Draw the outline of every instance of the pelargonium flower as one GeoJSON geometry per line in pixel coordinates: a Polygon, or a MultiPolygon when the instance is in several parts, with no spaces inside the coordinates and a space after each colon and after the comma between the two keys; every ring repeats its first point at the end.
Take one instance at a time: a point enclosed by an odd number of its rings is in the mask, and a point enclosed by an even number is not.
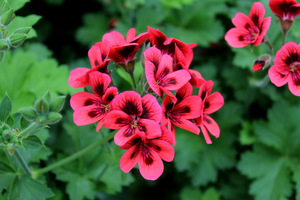
{"type": "Polygon", "coordinates": [[[100,72],[94,71],[89,73],[89,81],[94,94],[87,92],[80,92],[76,93],[71,97],[70,102],[71,106],[74,111],[73,115],[74,123],[79,126],[94,123],[98,121],[97,125],[96,130],[99,131],[103,124],[104,119],[106,115],[110,110],[110,104],[111,102],[117,94],[118,91],[116,87],[108,87],[111,81],[109,75],[100,72]]]}
{"type": "Polygon", "coordinates": [[[152,139],[161,136],[161,130],[159,124],[161,117],[161,109],[159,104],[154,96],[149,94],[142,97],[136,92],[132,91],[126,91],[121,93],[115,97],[111,104],[111,111],[107,115],[104,122],[104,127],[111,129],[121,129],[115,134],[114,139],[115,143],[120,146],[124,145],[127,142],[133,137],[137,135],[143,139],[152,139]]]}
{"type": "Polygon", "coordinates": [[[176,101],[175,96],[169,90],[177,90],[190,80],[191,77],[187,70],[182,69],[177,71],[173,72],[173,60],[171,56],[166,54],[162,55],[160,50],[155,47],[150,47],[144,52],[145,60],[145,72],[148,83],[151,88],[155,93],[161,97],[164,93],[171,97],[174,102],[176,101]]]}
{"type": "Polygon", "coordinates": [[[207,144],[211,144],[212,142],[208,133],[209,131],[214,137],[218,138],[220,134],[220,129],[218,125],[213,118],[212,118],[208,115],[211,114],[215,112],[221,108],[224,104],[224,99],[222,95],[218,92],[211,93],[213,86],[213,81],[209,80],[202,84],[200,88],[199,89],[198,96],[202,98],[202,103],[201,107],[203,107],[202,113],[199,118],[194,119],[195,122],[198,127],[199,125],[203,134],[207,144]]]}
{"type": "Polygon", "coordinates": [[[296,96],[300,96],[300,46],[293,42],[289,42],[283,46],[282,47],[276,54],[275,56],[274,65],[270,67],[270,68],[268,72],[271,82],[277,86],[278,87],[280,87],[288,83],[289,90],[296,96]]]}
{"type": "Polygon", "coordinates": [[[110,50],[109,57],[116,63],[121,65],[125,68],[126,72],[134,69],[128,68],[129,66],[128,65],[130,61],[132,61],[140,46],[146,39],[148,37],[148,33],[142,33],[136,36],[135,35],[136,33],[135,28],[132,28],[127,32],[126,39],[124,38],[122,34],[116,31],[112,31],[103,35],[102,40],[107,40],[110,44],[111,49],[110,50]]]}
{"type": "Polygon", "coordinates": [[[265,12],[265,10],[263,4],[259,2],[255,2],[252,7],[249,14],[249,17],[246,15],[240,12],[238,12],[232,20],[232,22],[235,26],[236,27],[231,29],[226,33],[225,38],[226,42],[227,41],[229,45],[233,47],[238,48],[244,47],[250,44],[252,44],[256,46],[260,45],[263,40],[266,33],[269,28],[271,21],[271,17],[268,17],[264,18],[265,12]]]}
{"type": "Polygon", "coordinates": [[[102,41],[104,42],[98,42],[93,45],[88,52],[88,56],[92,67],[91,69],[80,67],[75,69],[71,71],[68,82],[71,87],[75,88],[79,88],[89,86],[89,73],[95,71],[97,71],[108,74],[107,68],[111,60],[108,57],[110,49],[109,43],[106,41],[102,41]]]}
{"type": "Polygon", "coordinates": [[[279,18],[283,20],[289,19],[293,20],[295,16],[300,15],[300,3],[296,3],[298,2],[295,0],[269,0],[269,5],[272,12],[279,18]]]}
{"type": "Polygon", "coordinates": [[[175,104],[168,95],[165,97],[162,103],[162,113],[163,111],[161,123],[164,126],[168,126],[168,129],[172,132],[175,138],[175,129],[174,125],[183,129],[187,130],[196,134],[199,134],[200,132],[199,128],[195,124],[188,119],[198,118],[202,113],[202,101],[200,97],[192,95],[193,91],[193,87],[190,83],[186,83],[183,87],[176,91],[176,97],[177,101],[175,104]]]}
{"type": "Polygon", "coordinates": [[[132,138],[125,144],[120,149],[128,149],[121,158],[120,162],[120,166],[121,170],[127,173],[131,171],[134,166],[138,163],[140,172],[143,177],[148,180],[155,180],[159,178],[163,172],[164,166],[162,160],[170,162],[174,159],[174,153],[175,155],[174,149],[172,145],[172,134],[164,127],[160,127],[162,128],[162,132],[161,136],[156,138],[144,140],[141,138],[136,136],[132,138]]]}
{"type": "Polygon", "coordinates": [[[193,52],[192,48],[194,48],[197,44],[194,43],[190,44],[186,44],[183,42],[177,39],[173,38],[169,38],[163,33],[157,29],[153,29],[152,27],[148,26],[149,39],[152,44],[156,46],[155,47],[162,51],[163,54],[168,54],[172,57],[176,56],[175,55],[175,46],[177,46],[180,50],[186,59],[187,65],[190,65],[191,61],[192,63],[193,56],[193,52]]]}

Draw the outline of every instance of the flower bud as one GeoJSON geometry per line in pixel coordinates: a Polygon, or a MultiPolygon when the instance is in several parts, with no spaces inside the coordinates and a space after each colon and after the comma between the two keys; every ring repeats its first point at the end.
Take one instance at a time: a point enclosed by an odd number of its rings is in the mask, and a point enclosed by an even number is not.
{"type": "Polygon", "coordinates": [[[47,124],[54,124],[58,122],[62,119],[62,115],[56,112],[49,112],[47,116],[47,124]]]}
{"type": "Polygon", "coordinates": [[[34,107],[37,112],[38,113],[42,114],[46,114],[49,110],[49,105],[47,101],[43,98],[39,98],[41,99],[37,99],[34,104],[34,107]]]}
{"type": "Polygon", "coordinates": [[[6,39],[0,39],[0,51],[4,51],[8,49],[9,47],[9,46],[6,39]]]}
{"type": "Polygon", "coordinates": [[[2,136],[4,140],[10,140],[12,135],[10,129],[6,129],[2,132],[2,136]]]}
{"type": "Polygon", "coordinates": [[[19,33],[28,34],[32,27],[21,27],[23,28],[19,28],[13,31],[15,32],[11,33],[13,34],[19,33]]]}
{"type": "Polygon", "coordinates": [[[66,97],[64,96],[59,96],[51,100],[49,107],[50,105],[50,111],[57,112],[58,112],[63,108],[65,100],[66,97]]]}
{"type": "Polygon", "coordinates": [[[268,54],[264,54],[260,56],[255,60],[252,70],[253,68],[253,71],[257,71],[261,70],[265,68],[270,64],[271,60],[272,57],[268,54]]]}
{"type": "Polygon", "coordinates": [[[36,117],[36,111],[31,107],[25,107],[27,108],[22,108],[19,110],[19,114],[20,112],[24,118],[30,121],[35,119],[36,117]]]}
{"type": "Polygon", "coordinates": [[[47,120],[45,116],[39,115],[41,116],[37,116],[36,121],[41,124],[45,123],[47,120]]]}
{"type": "Polygon", "coordinates": [[[21,45],[25,40],[27,36],[27,34],[25,33],[13,33],[15,34],[11,34],[9,37],[9,43],[11,47],[17,47],[21,45]]]}
{"type": "Polygon", "coordinates": [[[9,10],[2,14],[0,18],[1,27],[2,26],[8,26],[13,20],[15,16],[13,9],[9,9],[9,10]]]}

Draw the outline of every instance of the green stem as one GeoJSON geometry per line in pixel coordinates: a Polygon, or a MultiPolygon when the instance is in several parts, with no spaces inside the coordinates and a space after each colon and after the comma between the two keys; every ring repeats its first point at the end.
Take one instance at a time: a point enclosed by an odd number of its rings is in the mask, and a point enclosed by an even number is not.
{"type": "Polygon", "coordinates": [[[81,150],[70,156],[59,161],[48,166],[44,168],[33,171],[32,172],[32,177],[35,178],[36,178],[41,175],[67,164],[77,159],[94,149],[105,143],[111,139],[113,138],[114,134],[111,133],[95,143],[81,150]]]}
{"type": "Polygon", "coordinates": [[[270,44],[269,40],[266,40],[265,43],[268,47],[271,55],[273,56],[274,55],[273,51],[273,47],[271,43],[270,44]]]}
{"type": "Polygon", "coordinates": [[[135,80],[134,76],[133,69],[132,71],[128,73],[130,74],[133,84],[133,88],[136,92],[136,87],[137,89],[135,80]]]}
{"type": "Polygon", "coordinates": [[[15,156],[15,157],[18,161],[20,165],[26,174],[31,175],[32,173],[32,172],[25,161],[24,160],[23,158],[17,149],[16,149],[13,155],[15,156]]]}
{"type": "Polygon", "coordinates": [[[285,43],[286,38],[287,34],[288,31],[285,31],[284,29],[283,34],[282,43],[282,47],[285,43]]]}
{"type": "Polygon", "coordinates": [[[20,133],[18,136],[20,137],[21,136],[27,136],[36,129],[36,128],[40,126],[40,123],[36,122],[34,122],[27,127],[21,132],[20,133]]]}

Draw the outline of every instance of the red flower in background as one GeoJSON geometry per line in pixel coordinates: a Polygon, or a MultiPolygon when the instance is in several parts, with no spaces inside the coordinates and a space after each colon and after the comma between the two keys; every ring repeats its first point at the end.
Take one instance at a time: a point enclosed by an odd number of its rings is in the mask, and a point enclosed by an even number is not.
{"type": "Polygon", "coordinates": [[[231,29],[226,33],[225,38],[226,42],[227,41],[229,45],[233,47],[238,48],[244,47],[250,44],[255,44],[253,45],[258,46],[262,42],[264,37],[266,33],[269,28],[271,21],[271,17],[268,17],[264,18],[265,10],[263,4],[259,2],[255,2],[252,7],[249,14],[249,17],[244,14],[240,12],[236,14],[234,18],[233,17],[232,22],[235,26],[236,27],[231,29]]]}
{"type": "Polygon", "coordinates": [[[162,160],[170,162],[174,159],[174,147],[173,149],[172,144],[173,139],[171,134],[165,127],[161,127],[161,136],[151,139],[144,140],[139,137],[134,137],[129,141],[125,145],[121,146],[121,149],[128,149],[121,158],[120,162],[120,166],[121,170],[127,173],[132,170],[133,167],[138,163],[140,172],[143,177],[148,180],[155,180],[160,177],[164,170],[164,166],[162,160]]]}
{"type": "MultiPolygon", "coordinates": [[[[172,57],[176,56],[175,55],[175,46],[177,46],[185,57],[187,63],[185,64],[189,65],[192,61],[193,57],[193,52],[192,48],[193,48],[198,44],[192,43],[194,44],[186,44],[183,42],[174,38],[167,38],[167,36],[157,29],[154,29],[149,26],[148,27],[149,39],[152,44],[156,46],[155,47],[162,51],[162,54],[168,54],[172,57]]],[[[176,59],[176,58],[177,57],[173,58],[176,59]]]]}
{"type": "Polygon", "coordinates": [[[300,4],[299,2],[298,4],[296,0],[269,0],[269,6],[272,11],[278,18],[281,24],[281,26],[284,32],[287,32],[290,28],[291,27],[295,17],[299,15],[300,15],[300,4]]]}
{"type": "Polygon", "coordinates": [[[95,71],[97,71],[108,74],[107,68],[110,62],[110,58],[109,60],[108,57],[110,49],[109,43],[106,41],[102,41],[104,42],[98,42],[93,45],[88,52],[88,55],[92,69],[85,68],[81,67],[75,69],[71,71],[68,82],[71,87],[75,88],[79,88],[89,86],[89,73],[95,71]]]}
{"type": "Polygon", "coordinates": [[[111,48],[110,49],[109,57],[115,62],[119,64],[123,65],[128,68],[128,65],[129,61],[133,60],[135,55],[139,48],[142,43],[147,39],[148,35],[148,33],[142,33],[137,36],[135,36],[136,33],[135,28],[131,28],[128,32],[125,39],[122,34],[116,31],[112,31],[103,35],[102,40],[103,41],[107,40],[109,43],[111,48]]]}
{"type": "Polygon", "coordinates": [[[84,125],[91,124],[95,122],[98,122],[96,130],[99,131],[103,124],[104,119],[106,115],[110,110],[110,103],[114,98],[117,94],[118,91],[116,87],[108,87],[111,81],[109,75],[99,72],[90,72],[89,75],[89,81],[94,94],[86,92],[79,92],[73,95],[70,100],[71,107],[74,109],[73,118],[75,124],[79,126],[84,125]]]}
{"type": "Polygon", "coordinates": [[[207,144],[211,144],[212,142],[209,136],[208,132],[210,132],[214,137],[218,138],[220,134],[220,129],[218,125],[209,115],[210,114],[215,112],[221,108],[224,104],[224,99],[222,95],[218,92],[211,93],[213,86],[213,82],[210,80],[203,83],[199,89],[199,91],[198,96],[202,98],[202,103],[201,107],[203,108],[203,112],[199,117],[195,119],[196,125],[200,127],[205,139],[207,144]]]}
{"type": "Polygon", "coordinates": [[[152,139],[161,136],[161,130],[158,123],[160,122],[161,118],[161,109],[155,97],[149,94],[144,96],[143,99],[137,92],[131,91],[126,91],[122,93],[115,97],[111,105],[111,111],[107,115],[104,122],[104,127],[111,129],[120,129],[116,134],[114,138],[115,143],[120,146],[124,145],[127,142],[133,137],[137,135],[143,139],[152,139]]]}
{"type": "Polygon", "coordinates": [[[202,99],[198,96],[192,96],[193,88],[191,84],[187,83],[176,92],[176,98],[178,102],[174,103],[169,96],[165,97],[162,103],[162,117],[161,124],[164,126],[168,126],[169,131],[173,133],[175,139],[175,126],[176,126],[194,133],[199,135],[200,131],[199,128],[193,123],[188,119],[193,119],[199,117],[202,113],[202,99]]]}
{"type": "Polygon", "coordinates": [[[273,67],[272,65],[268,72],[271,82],[274,84],[278,87],[280,87],[288,83],[289,90],[296,96],[300,96],[300,46],[293,42],[289,42],[283,46],[282,47],[276,54],[273,67]]]}
{"type": "Polygon", "coordinates": [[[187,70],[182,69],[177,71],[173,72],[173,60],[171,56],[166,54],[162,55],[160,50],[155,47],[151,47],[144,52],[145,60],[145,72],[148,83],[151,88],[155,93],[161,97],[164,93],[171,97],[174,102],[176,101],[175,96],[169,90],[177,90],[190,80],[191,77],[187,70]]]}

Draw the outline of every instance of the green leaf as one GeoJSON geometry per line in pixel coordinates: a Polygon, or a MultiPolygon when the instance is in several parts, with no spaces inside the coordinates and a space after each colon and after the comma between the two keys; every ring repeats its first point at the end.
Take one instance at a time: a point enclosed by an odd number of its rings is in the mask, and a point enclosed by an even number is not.
{"type": "Polygon", "coordinates": [[[23,107],[32,106],[34,101],[44,95],[44,93],[48,90],[54,98],[59,94],[63,94],[74,93],[75,89],[73,89],[68,85],[68,81],[69,71],[68,67],[64,65],[58,65],[57,61],[53,59],[46,58],[40,61],[38,55],[34,52],[25,51],[19,48],[12,53],[7,51],[5,58],[1,64],[0,71],[0,96],[3,95],[5,90],[9,95],[14,106],[13,109],[13,113],[23,107]],[[19,73],[14,73],[17,71],[19,73]]]}
{"type": "Polygon", "coordinates": [[[23,140],[23,142],[22,142],[25,149],[32,149],[41,148],[39,147],[43,146],[43,144],[39,137],[36,136],[36,135],[32,135],[28,137],[23,140]]]}
{"type": "Polygon", "coordinates": [[[194,188],[189,187],[185,187],[181,190],[180,194],[181,200],[220,200],[220,196],[217,190],[216,189],[211,187],[206,190],[203,193],[201,190],[194,188]]]}
{"type": "Polygon", "coordinates": [[[268,200],[279,199],[284,197],[288,197],[292,192],[292,187],[290,171],[287,164],[287,160],[279,155],[277,152],[270,148],[259,145],[254,145],[254,152],[247,152],[243,154],[240,162],[238,168],[242,173],[246,175],[250,178],[255,178],[250,187],[250,194],[255,195],[255,199],[259,200],[261,199],[268,200]]]}
{"type": "Polygon", "coordinates": [[[44,200],[44,199],[52,197],[53,195],[52,191],[46,186],[40,182],[31,178],[27,176],[23,175],[24,176],[20,176],[15,182],[12,191],[11,195],[11,199],[33,200],[44,200]]]}
{"type": "Polygon", "coordinates": [[[8,186],[12,184],[17,175],[12,167],[5,163],[1,161],[0,162],[0,193],[4,190],[2,189],[7,189],[8,186]]]}
{"type": "Polygon", "coordinates": [[[0,104],[0,121],[1,121],[5,122],[12,110],[12,105],[11,101],[9,97],[6,93],[2,100],[0,104]]]}
{"type": "MultiPolygon", "coordinates": [[[[25,16],[27,17],[22,17],[16,16],[13,21],[10,25],[7,30],[8,30],[9,35],[15,31],[17,29],[24,27],[31,27],[37,23],[40,20],[41,16],[30,14],[32,15],[25,16]]],[[[37,35],[34,29],[31,29],[26,38],[28,39],[31,38],[36,37],[37,35]]]]}
{"type": "Polygon", "coordinates": [[[213,144],[209,145],[205,143],[202,133],[198,136],[184,130],[178,129],[176,132],[176,142],[175,150],[176,154],[174,159],[175,165],[178,171],[187,171],[187,175],[191,178],[192,186],[200,186],[205,185],[210,182],[214,182],[217,180],[218,170],[221,169],[227,169],[233,166],[235,162],[235,151],[230,147],[234,139],[228,135],[223,136],[221,130],[221,137],[215,140],[213,139],[213,144]]]}
{"type": "Polygon", "coordinates": [[[16,11],[23,7],[27,2],[30,2],[30,0],[8,0],[8,4],[9,2],[10,7],[14,9],[14,11],[16,11]]]}

